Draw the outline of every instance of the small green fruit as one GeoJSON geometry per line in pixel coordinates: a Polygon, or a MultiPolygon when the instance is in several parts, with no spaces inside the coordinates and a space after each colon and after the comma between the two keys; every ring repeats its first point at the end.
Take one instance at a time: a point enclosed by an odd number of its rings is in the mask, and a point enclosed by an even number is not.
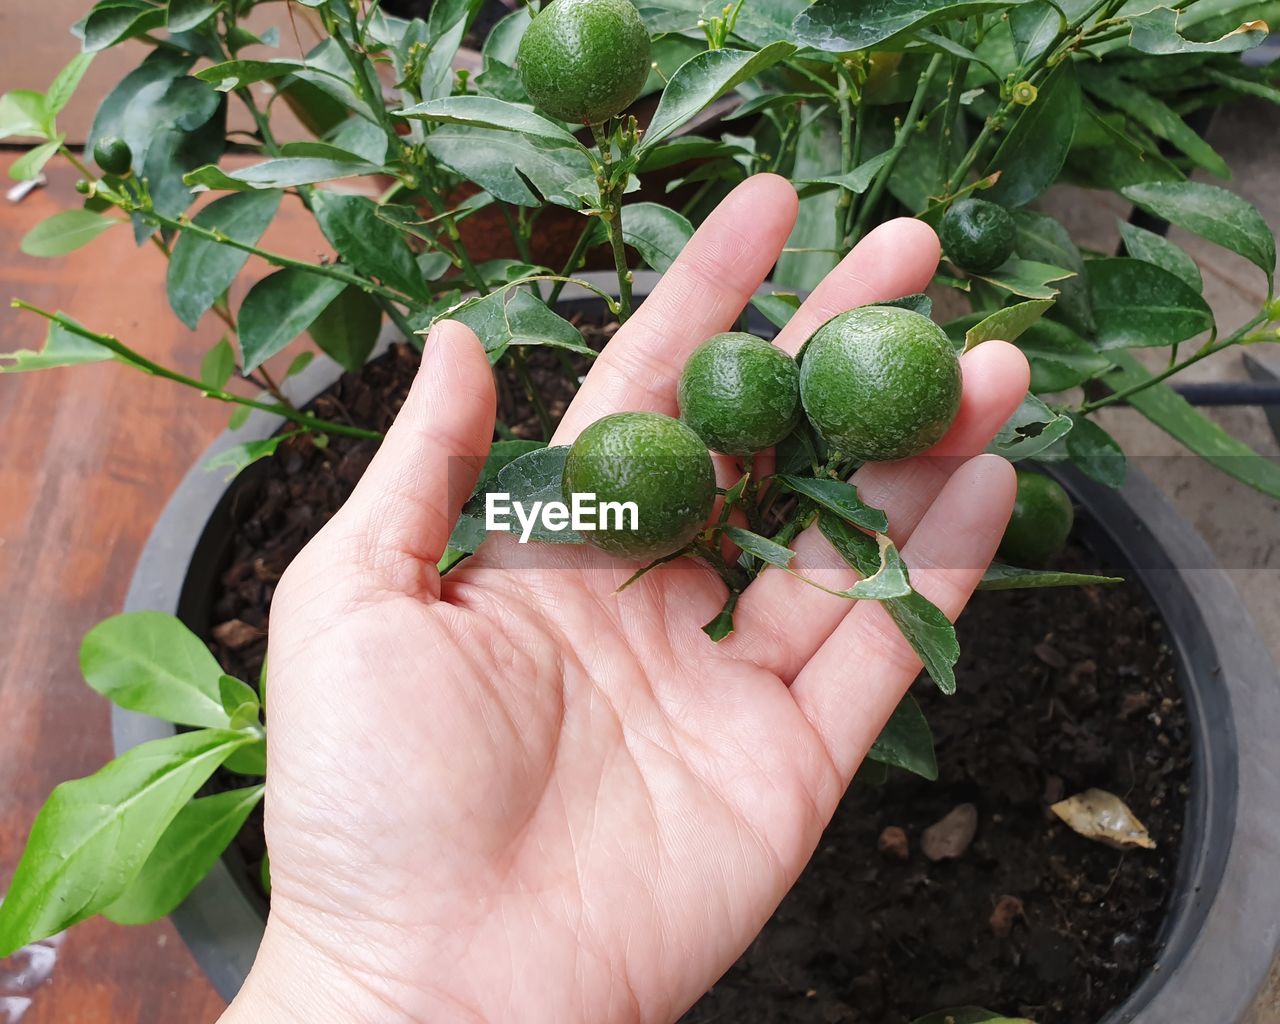
{"type": "Polygon", "coordinates": [[[1014,220],[1004,208],[986,200],[971,198],[954,203],[944,215],[939,227],[939,237],[948,259],[961,268],[979,274],[992,271],[1012,257],[1016,231],[1014,220]]]}
{"type": "Polygon", "coordinates": [[[999,548],[1000,557],[1015,565],[1026,567],[1040,567],[1061,550],[1073,526],[1074,514],[1072,503],[1064,489],[1050,477],[1036,472],[1018,471],[1017,488],[1013,511],[999,548]]]}
{"type": "Polygon", "coordinates": [[[586,541],[615,556],[649,561],[673,553],[688,544],[702,530],[711,511],[715,495],[715,476],[710,454],[698,435],[677,420],[659,413],[633,412],[608,415],[586,428],[573,444],[565,462],[563,481],[564,495],[594,493],[597,510],[604,502],[635,502],[638,513],[634,531],[630,522],[611,517],[607,528],[583,531],[586,541]]]}
{"type": "Polygon", "coordinates": [[[90,193],[91,189],[90,183],[84,177],[76,180],[74,187],[77,193],[83,195],[87,195],[90,193]]]}
{"type": "Polygon", "coordinates": [[[678,401],[682,419],[711,449],[731,455],[748,455],[770,447],[782,440],[794,426],[800,413],[799,370],[794,358],[763,339],[740,331],[715,335],[692,352],[678,382],[678,401]]]}
{"type": "Polygon", "coordinates": [[[521,40],[516,61],[526,91],[537,107],[558,119],[581,124],[599,124],[626,108],[637,98],[650,72],[650,43],[648,31],[630,0],[553,0],[533,19],[521,40]]]}
{"type": "Polygon", "coordinates": [[[800,385],[803,408],[817,431],[837,452],[864,461],[884,461],[906,458],[925,451],[943,437],[957,414],[961,393],[961,372],[954,347],[941,328],[919,313],[898,307],[866,306],[843,313],[824,324],[809,341],[801,354],[800,385]]]}
{"type": "Polygon", "coordinates": [[[110,175],[123,176],[130,172],[132,161],[132,154],[129,146],[124,140],[116,136],[108,136],[96,141],[93,152],[94,160],[102,171],[110,175]]]}

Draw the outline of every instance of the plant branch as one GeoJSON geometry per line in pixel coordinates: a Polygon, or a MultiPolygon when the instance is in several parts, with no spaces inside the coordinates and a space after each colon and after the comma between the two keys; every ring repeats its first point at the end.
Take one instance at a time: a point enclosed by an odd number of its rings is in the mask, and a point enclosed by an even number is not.
{"type": "Polygon", "coordinates": [[[633,311],[632,290],[632,274],[627,264],[622,226],[622,193],[625,182],[620,186],[613,182],[612,144],[601,125],[592,125],[591,129],[597,146],[601,153],[602,165],[597,178],[601,203],[601,217],[605,224],[612,250],[619,287],[619,322],[624,323],[633,311]]]}

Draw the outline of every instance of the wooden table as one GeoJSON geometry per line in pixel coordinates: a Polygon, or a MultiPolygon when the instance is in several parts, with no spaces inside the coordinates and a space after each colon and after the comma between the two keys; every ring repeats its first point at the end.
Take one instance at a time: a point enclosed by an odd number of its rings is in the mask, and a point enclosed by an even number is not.
{"type": "MultiPolygon", "coordinates": [[[[120,610],[133,567],[154,521],[183,474],[226,423],[227,407],[115,363],[0,376],[0,578],[4,585],[0,607],[5,649],[0,661],[0,717],[7,737],[0,751],[0,893],[8,884],[35,814],[54,784],[95,771],[111,756],[108,703],[87,688],[78,669],[78,644],[89,627],[120,610]]],[[[55,160],[48,185],[16,206],[0,200],[0,301],[18,295],[46,308],[62,310],[97,329],[116,334],[164,365],[197,375],[202,354],[219,339],[219,321],[208,315],[193,334],[174,317],[165,299],[165,260],[151,245],[137,248],[127,227],[111,229],[85,248],[61,259],[43,260],[19,254],[18,241],[37,221],[79,203],[71,170],[55,160]]],[[[35,992],[22,1024],[199,1024],[216,1021],[223,1005],[168,922],[128,930],[96,918],[72,928],[64,939],[52,978],[35,992]]],[[[313,224],[287,206],[263,244],[314,260],[321,247],[313,224]]],[[[0,351],[39,347],[46,331],[40,318],[7,308],[0,309],[0,351]]],[[[16,152],[0,154],[3,181],[16,152]]]]}

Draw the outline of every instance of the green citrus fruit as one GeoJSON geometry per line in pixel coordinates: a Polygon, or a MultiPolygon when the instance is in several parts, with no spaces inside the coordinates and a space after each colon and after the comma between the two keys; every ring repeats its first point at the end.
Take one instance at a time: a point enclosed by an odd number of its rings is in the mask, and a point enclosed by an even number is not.
{"type": "Polygon", "coordinates": [[[939,237],[948,259],[963,269],[977,273],[988,273],[1008,260],[1013,253],[1015,238],[1015,224],[1009,213],[1002,207],[986,200],[970,198],[954,203],[944,215],[939,227],[939,237]]]}
{"type": "Polygon", "coordinates": [[[1017,488],[1013,511],[999,548],[1000,557],[1018,566],[1039,567],[1061,550],[1072,528],[1075,517],[1071,500],[1063,488],[1050,477],[1036,472],[1018,471],[1017,488]]]}
{"type": "Polygon", "coordinates": [[[102,171],[108,174],[120,176],[128,174],[131,168],[132,154],[129,146],[124,140],[116,136],[108,136],[96,141],[93,152],[94,160],[102,171]]]}
{"type": "Polygon", "coordinates": [[[598,520],[603,528],[583,531],[584,539],[612,555],[643,560],[660,558],[685,546],[702,530],[711,511],[715,495],[715,477],[711,458],[705,444],[693,431],[677,420],[659,413],[635,412],[608,415],[592,424],[575,440],[565,461],[563,481],[564,495],[594,494],[598,520]],[[635,530],[626,516],[606,518],[600,511],[603,502],[634,502],[637,510],[635,530]]]}
{"type": "Polygon", "coordinates": [[[678,382],[678,401],[682,420],[713,450],[734,455],[748,455],[772,446],[784,438],[795,424],[800,412],[798,365],[791,356],[761,338],[740,331],[715,335],[692,352],[678,382]]]}
{"type": "Polygon", "coordinates": [[[533,18],[518,47],[517,64],[525,89],[537,107],[561,120],[584,124],[599,124],[626,108],[639,94],[650,72],[650,39],[645,25],[630,0],[554,0],[533,18]]]}
{"type": "Polygon", "coordinates": [[[961,375],[955,348],[940,327],[919,313],[899,307],[865,306],[843,313],[824,324],[810,339],[801,355],[800,384],[803,407],[814,428],[836,451],[863,461],[896,460],[921,453],[942,438],[956,416],[961,394],[961,375]]]}

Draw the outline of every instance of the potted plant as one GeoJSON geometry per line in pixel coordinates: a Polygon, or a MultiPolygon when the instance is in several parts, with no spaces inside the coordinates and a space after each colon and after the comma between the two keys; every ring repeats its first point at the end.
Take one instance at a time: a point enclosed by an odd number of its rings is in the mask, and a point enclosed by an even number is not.
{"type": "MultiPolygon", "coordinates": [[[[129,923],[179,910],[217,983],[231,992],[247,970],[264,903],[248,887],[263,866],[232,852],[235,875],[217,859],[256,809],[265,770],[264,694],[247,666],[261,667],[260,622],[239,638],[210,631],[231,530],[227,510],[283,452],[316,459],[337,448],[375,445],[386,422],[359,422],[326,387],[413,360],[423,330],[445,316],[475,328],[521,419],[501,426],[488,472],[513,491],[560,485],[566,453],[547,448],[556,406],[648,288],[637,263],[664,272],[716,199],[757,170],[783,171],[801,192],[800,223],[767,288],[753,299],[758,334],[786,323],[806,292],[879,220],[902,211],[938,226],[949,262],[930,291],[966,299],[972,312],[945,325],[957,350],[998,338],[1015,341],[1032,362],[1032,391],[991,446],[1003,456],[1068,466],[1068,483],[1107,544],[1155,594],[1164,621],[1186,627],[1179,663],[1196,744],[1195,835],[1185,850],[1166,939],[1178,969],[1142,982],[1124,1013],[1158,1014],[1156,999],[1213,998],[1230,1020],[1272,951],[1263,945],[1232,1001],[1211,986],[1203,945],[1234,913],[1264,920],[1252,848],[1221,775],[1235,772],[1262,807],[1272,797],[1259,730],[1276,713],[1253,640],[1229,649],[1220,631],[1230,596],[1155,581],[1153,565],[1176,576],[1176,549],[1196,543],[1137,479],[1126,484],[1123,451],[1089,414],[1124,400],[1223,471],[1280,496],[1277,469],[1187,406],[1163,381],[1224,348],[1274,337],[1274,238],[1255,209],[1225,189],[1187,179],[1192,166],[1220,174],[1226,166],[1179,114],[1234,93],[1274,96],[1270,76],[1235,59],[1267,32],[1240,9],[1198,3],[1127,14],[1119,3],[959,5],[870,11],[835,2],[734,4],[710,13],[679,4],[646,4],[642,38],[656,48],[599,104],[570,110],[547,100],[521,44],[536,16],[525,8],[499,21],[484,41],[480,74],[454,73],[454,56],[478,4],[452,0],[411,21],[329,0],[310,5],[325,39],[309,53],[249,60],[248,2],[125,5],[105,0],[76,27],[83,49],[44,92],[12,92],[0,100],[0,134],[38,140],[14,171],[28,177],[59,155],[81,168],[83,203],[42,223],[22,241],[26,254],[57,257],[115,228],[169,260],[169,303],[186,324],[217,315],[228,327],[194,379],[162,366],[83,319],[14,301],[50,323],[44,347],[11,355],[5,370],[33,370],[114,359],[231,406],[231,431],[205,466],[245,473],[230,484],[198,467],[156,531],[165,541],[144,556],[126,614],[97,626],[81,651],[87,681],[129,713],[118,720],[121,757],[99,775],[60,787],[37,823],[0,918],[0,948],[8,950],[99,912],[129,923]],[[1107,189],[1252,261],[1268,279],[1268,303],[1242,327],[1219,336],[1190,257],[1157,234],[1125,224],[1123,258],[1080,251],[1060,223],[1029,206],[1058,180],[1107,189]],[[96,169],[67,148],[55,122],[93,53],[134,38],[153,50],[102,102],[89,141],[96,169]],[[333,249],[332,260],[302,261],[263,248],[259,239],[284,202],[304,205],[333,249]],[[562,266],[539,265],[538,223],[548,210],[570,211],[581,227],[562,266]],[[466,223],[496,212],[510,227],[514,248],[504,259],[473,259],[466,223]],[[632,197],[635,186],[672,167],[682,208],[632,197]],[[714,136],[678,133],[726,95],[741,100],[714,136]],[[271,111],[284,101],[316,137],[278,141],[271,111]],[[166,757],[165,783],[140,800],[139,740],[147,757],[166,757]],[[649,79],[662,92],[644,128],[624,110],[649,79]],[[233,310],[226,291],[250,262],[270,269],[233,310]],[[244,104],[258,128],[249,141],[227,136],[229,103],[244,104]],[[304,333],[335,363],[315,363],[308,347],[279,371],[271,362],[304,333]],[[597,252],[615,267],[608,281],[578,271],[597,252]],[[1168,364],[1154,371],[1132,353],[1136,348],[1168,349],[1168,364]],[[1204,660],[1237,659],[1216,684],[1204,660]],[[384,330],[404,341],[387,356],[375,355],[384,330]],[[1212,724],[1230,718],[1236,743],[1224,745],[1212,724]],[[266,106],[249,86],[272,86],[266,106]]],[[[836,434],[809,402],[799,427],[779,441],[774,473],[755,481],[749,456],[726,502],[752,513],[748,529],[718,518],[693,553],[715,560],[721,537],[745,552],[739,563],[720,562],[731,598],[707,630],[711,643],[729,633],[743,578],[789,568],[788,540],[815,520],[864,579],[846,597],[885,601],[940,690],[953,691],[959,649],[947,618],[914,591],[882,518],[844,481],[859,461],[823,444],[836,434]]],[[[933,775],[936,760],[922,714],[909,696],[871,756],[879,763],[933,775]]],[[[993,565],[991,589],[1105,583],[1099,573],[993,565]]],[[[484,536],[465,515],[442,570],[463,559],[484,536]]],[[[930,298],[905,296],[896,315],[928,317],[930,298]]]]}

